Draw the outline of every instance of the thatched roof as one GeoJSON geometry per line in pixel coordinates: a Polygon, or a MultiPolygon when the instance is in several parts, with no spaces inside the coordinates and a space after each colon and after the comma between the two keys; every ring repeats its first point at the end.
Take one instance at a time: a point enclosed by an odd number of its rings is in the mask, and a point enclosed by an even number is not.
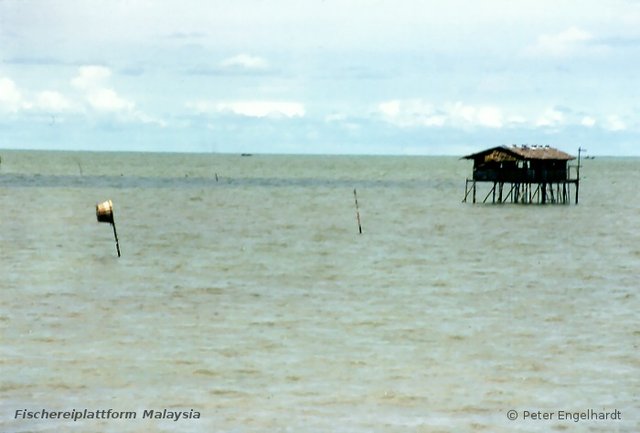
{"type": "Polygon", "coordinates": [[[462,159],[477,159],[483,157],[485,161],[494,161],[499,162],[503,161],[526,160],[552,160],[567,161],[575,159],[575,157],[557,149],[548,146],[528,145],[519,146],[514,145],[510,146],[500,146],[489,149],[463,157],[462,159]]]}

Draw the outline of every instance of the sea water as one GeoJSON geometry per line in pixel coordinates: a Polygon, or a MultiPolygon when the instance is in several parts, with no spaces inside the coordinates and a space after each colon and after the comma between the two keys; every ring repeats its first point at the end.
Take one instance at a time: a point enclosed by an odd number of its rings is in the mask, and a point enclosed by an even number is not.
{"type": "Polygon", "coordinates": [[[471,163],[450,157],[300,156],[2,151],[0,169],[0,430],[4,432],[460,432],[640,432],[640,297],[638,290],[640,267],[640,171],[638,158],[598,158],[582,162],[579,205],[497,205],[461,203],[471,163]],[[96,222],[95,204],[111,198],[122,257],[117,257],[111,225],[96,222]],[[136,418],[64,419],[64,412],[132,412],[136,418]],[[560,411],[583,413],[589,419],[561,419],[560,411]],[[598,420],[589,412],[620,414],[620,419],[598,420]],[[43,417],[42,412],[60,412],[59,418],[43,417]],[[181,412],[177,422],[167,411],[181,412]]]}

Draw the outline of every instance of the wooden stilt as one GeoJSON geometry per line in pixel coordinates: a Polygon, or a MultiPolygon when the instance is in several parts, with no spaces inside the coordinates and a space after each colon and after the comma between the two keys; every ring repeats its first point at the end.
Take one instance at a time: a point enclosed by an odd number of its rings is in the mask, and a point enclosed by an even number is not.
{"type": "Polygon", "coordinates": [[[467,198],[469,194],[471,191],[468,186],[469,184],[469,179],[466,179],[465,182],[465,195],[462,202],[465,203],[467,202],[467,198]]]}
{"type": "Polygon", "coordinates": [[[493,188],[488,192],[483,201],[483,203],[486,203],[487,199],[488,201],[489,196],[493,194],[493,201],[495,204],[495,191],[496,185],[494,182],[493,188]]]}
{"type": "Polygon", "coordinates": [[[578,197],[579,187],[580,177],[581,157],[581,152],[587,150],[580,147],[579,146],[578,153],[578,162],[576,174],[576,178],[575,185],[576,183],[575,192],[575,204],[578,204],[578,197]]]}
{"type": "Polygon", "coordinates": [[[515,194],[514,192],[517,184],[511,184],[511,187],[507,195],[504,200],[506,202],[510,201],[508,200],[511,199],[513,203],[515,194]]]}

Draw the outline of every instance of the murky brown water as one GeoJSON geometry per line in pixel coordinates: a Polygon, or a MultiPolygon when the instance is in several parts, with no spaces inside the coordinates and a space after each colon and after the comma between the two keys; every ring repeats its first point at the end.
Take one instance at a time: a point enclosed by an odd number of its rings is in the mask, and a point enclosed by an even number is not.
{"type": "Polygon", "coordinates": [[[0,332],[0,430],[8,432],[74,431],[93,432],[329,432],[638,432],[640,427],[640,338],[638,280],[640,265],[640,206],[636,189],[640,160],[628,158],[586,160],[579,206],[461,205],[469,163],[452,157],[332,157],[60,153],[3,151],[0,169],[0,332]],[[137,412],[136,420],[53,420],[15,419],[16,409],[43,410],[112,410],[137,412]],[[622,421],[523,421],[523,411],[587,411],[621,411],[622,421]],[[123,257],[117,259],[111,227],[95,222],[95,203],[112,198],[123,257]],[[142,419],[144,409],[198,411],[202,418],[175,421],[142,419]],[[356,187],[364,233],[358,236],[353,193],[356,187]],[[520,419],[510,422],[505,413],[517,409],[520,419]]]}

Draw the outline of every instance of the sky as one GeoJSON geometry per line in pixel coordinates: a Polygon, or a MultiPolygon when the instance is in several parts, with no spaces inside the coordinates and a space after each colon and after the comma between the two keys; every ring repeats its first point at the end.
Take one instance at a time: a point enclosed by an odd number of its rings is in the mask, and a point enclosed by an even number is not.
{"type": "Polygon", "coordinates": [[[0,148],[57,150],[328,154],[463,155],[498,145],[523,144],[550,145],[575,154],[580,146],[592,155],[640,156],[640,0],[445,0],[0,0],[0,148]]]}

